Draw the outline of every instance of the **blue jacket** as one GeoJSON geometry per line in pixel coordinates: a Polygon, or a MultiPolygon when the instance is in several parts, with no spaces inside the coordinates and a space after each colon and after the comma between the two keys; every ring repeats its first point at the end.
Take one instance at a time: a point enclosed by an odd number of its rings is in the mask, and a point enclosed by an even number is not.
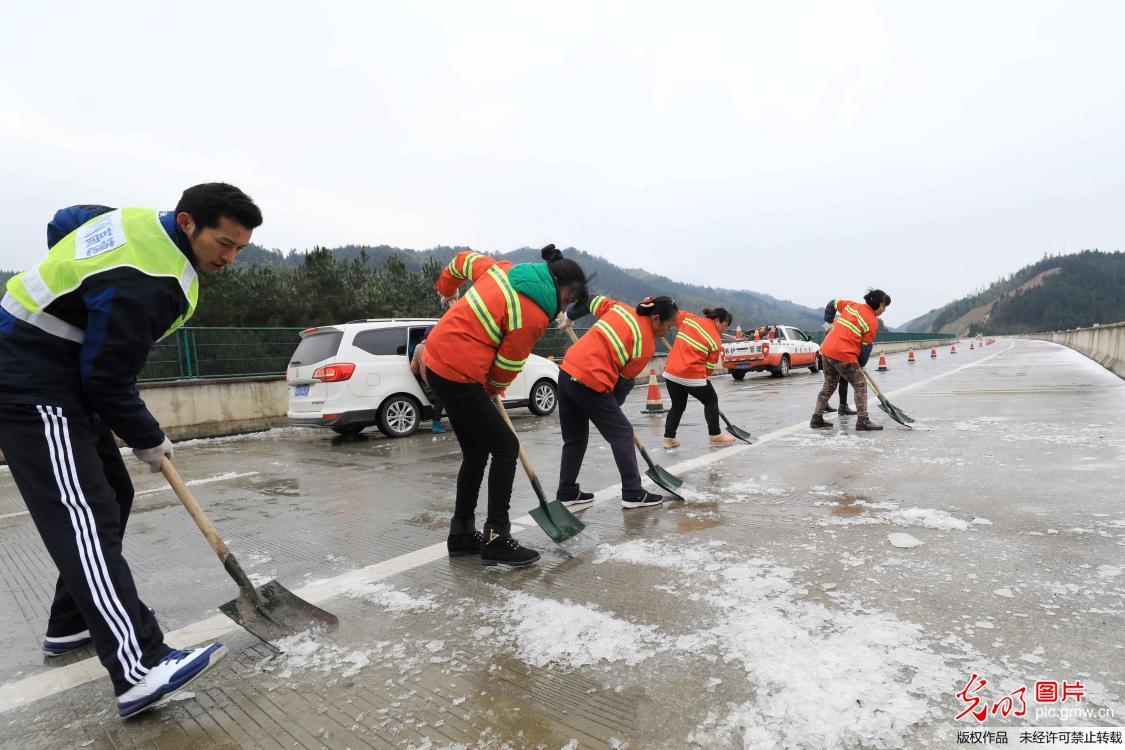
{"type": "MultiPolygon", "coordinates": [[[[54,300],[45,311],[85,331],[85,341],[81,344],[53,336],[0,310],[0,403],[47,405],[84,409],[94,414],[130,447],[145,448],[160,445],[165,435],[137,392],[136,379],[157,339],[187,310],[187,304],[177,279],[153,277],[131,268],[109,270],[86,279],[80,287],[54,300]]],[[[87,221],[112,209],[104,206],[84,205],[60,209],[47,227],[48,249],[87,221]]],[[[164,230],[194,266],[195,260],[188,239],[176,225],[174,212],[165,212],[159,217],[164,230]]]]}

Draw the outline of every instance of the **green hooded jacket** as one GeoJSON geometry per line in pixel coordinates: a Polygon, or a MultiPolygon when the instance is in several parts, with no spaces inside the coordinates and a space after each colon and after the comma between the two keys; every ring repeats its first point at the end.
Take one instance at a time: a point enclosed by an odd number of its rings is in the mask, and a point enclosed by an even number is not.
{"type": "Polygon", "coordinates": [[[512,266],[507,272],[507,276],[514,289],[534,301],[546,314],[549,320],[556,318],[558,311],[558,295],[555,282],[549,271],[547,263],[523,263],[512,266]]]}

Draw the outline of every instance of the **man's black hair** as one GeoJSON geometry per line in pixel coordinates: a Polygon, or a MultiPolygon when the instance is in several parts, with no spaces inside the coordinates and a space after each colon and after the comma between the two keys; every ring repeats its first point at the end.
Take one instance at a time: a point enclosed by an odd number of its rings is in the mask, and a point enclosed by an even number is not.
{"type": "Polygon", "coordinates": [[[224,216],[251,230],[261,225],[263,221],[261,212],[251,198],[238,188],[226,183],[216,182],[196,185],[185,190],[175,208],[176,213],[185,212],[191,215],[196,225],[196,237],[203,228],[216,228],[224,216]]]}

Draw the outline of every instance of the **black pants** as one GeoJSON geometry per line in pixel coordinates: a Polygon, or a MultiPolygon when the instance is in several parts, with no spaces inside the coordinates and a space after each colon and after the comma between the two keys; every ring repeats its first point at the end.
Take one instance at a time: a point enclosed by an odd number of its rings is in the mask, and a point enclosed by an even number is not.
{"type": "Polygon", "coordinates": [[[602,393],[595,391],[576,381],[566,372],[560,370],[558,387],[560,424],[563,440],[560,474],[557,499],[575,499],[579,491],[578,478],[588,443],[589,425],[591,421],[610,446],[621,477],[622,495],[625,499],[635,499],[644,495],[635,452],[633,427],[620,407],[635,384],[631,379],[620,379],[612,392],[602,393]]]}
{"type": "MultiPolygon", "coordinates": [[[[849,388],[849,383],[847,379],[841,377],[838,389],[838,394],[841,406],[845,405],[847,401],[847,396],[849,388]]],[[[872,351],[872,347],[868,345],[861,346],[861,352],[859,356],[859,365],[861,368],[866,366],[872,351]]]]}
{"type": "Polygon", "coordinates": [[[497,527],[506,527],[509,523],[509,509],[519,447],[517,438],[505,422],[483,387],[475,383],[459,383],[448,380],[429,369],[427,376],[430,385],[444,406],[463,454],[463,459],[458,475],[454,519],[473,520],[486,465],[491,457],[488,484],[487,524],[497,527]]]}
{"type": "Polygon", "coordinates": [[[421,375],[416,374],[415,378],[424,394],[431,405],[432,409],[432,420],[441,420],[443,408],[440,397],[436,394],[426,381],[421,375]]]}
{"type": "Polygon", "coordinates": [[[148,669],[169,652],[155,618],[138,597],[132,576],[122,553],[122,537],[133,498],[133,488],[121,456],[110,432],[99,420],[78,407],[0,404],[0,448],[9,464],[15,482],[44,543],[60,573],[48,623],[47,636],[73,635],[88,629],[101,663],[109,671],[117,696],[139,682],[148,669]]]}
{"type": "Polygon", "coordinates": [[[704,405],[704,413],[709,435],[715,436],[720,434],[718,396],[709,380],[705,386],[689,387],[671,380],[665,380],[671,404],[671,408],[666,419],[664,437],[669,438],[675,438],[681,418],[686,408],[688,396],[692,396],[704,405]]]}

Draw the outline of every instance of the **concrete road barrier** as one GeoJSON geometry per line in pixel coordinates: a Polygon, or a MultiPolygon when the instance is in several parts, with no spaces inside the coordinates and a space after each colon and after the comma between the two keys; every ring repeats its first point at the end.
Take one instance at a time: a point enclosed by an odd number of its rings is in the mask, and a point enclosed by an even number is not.
{"type": "Polygon", "coordinates": [[[1097,362],[1120,377],[1125,378],[1125,321],[1113,324],[1061,331],[1032,334],[1024,337],[1050,341],[1069,347],[1097,362]]]}

